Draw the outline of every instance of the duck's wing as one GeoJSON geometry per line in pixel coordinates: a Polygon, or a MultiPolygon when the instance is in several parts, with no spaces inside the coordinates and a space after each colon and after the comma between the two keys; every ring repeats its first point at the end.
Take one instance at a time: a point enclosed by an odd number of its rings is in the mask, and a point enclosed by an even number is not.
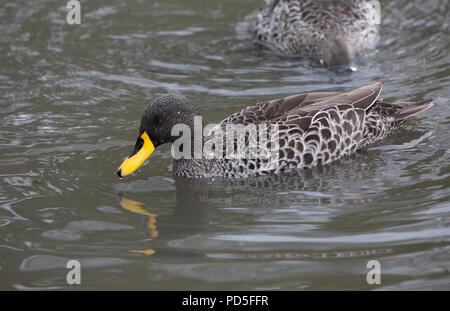
{"type": "Polygon", "coordinates": [[[348,130],[353,129],[355,133],[359,132],[362,128],[367,111],[374,105],[377,100],[382,89],[382,82],[375,82],[351,91],[331,96],[304,106],[299,107],[291,111],[289,115],[282,118],[279,123],[289,126],[299,126],[305,134],[310,129],[313,131],[325,125],[331,128],[338,126],[345,126],[348,130]]]}
{"type": "Polygon", "coordinates": [[[319,101],[305,107],[299,107],[302,111],[306,112],[310,115],[315,113],[322,109],[327,108],[331,106],[336,106],[342,104],[349,104],[356,108],[366,110],[370,109],[375,102],[378,98],[381,92],[382,88],[382,82],[375,82],[369,84],[345,93],[341,93],[337,95],[325,98],[319,101]]]}
{"type": "Polygon", "coordinates": [[[311,118],[308,118],[302,121],[295,111],[300,109],[317,103],[327,98],[336,96],[340,94],[335,92],[315,92],[313,93],[306,93],[298,94],[256,104],[235,113],[222,121],[213,128],[209,132],[204,139],[205,142],[210,140],[214,137],[216,137],[216,131],[225,132],[228,125],[232,125],[265,124],[285,123],[288,119],[297,123],[292,126],[308,127],[310,123],[311,118]]]}
{"type": "Polygon", "coordinates": [[[276,123],[282,121],[292,120],[295,117],[303,118],[304,117],[312,117],[320,111],[333,106],[340,106],[346,104],[356,109],[368,110],[374,104],[380,93],[382,88],[382,82],[375,82],[345,93],[325,92],[304,93],[281,98],[270,101],[257,104],[246,108],[236,113],[220,122],[219,126],[223,127],[229,124],[240,124],[245,125],[251,123],[259,124],[260,123],[276,123]]]}
{"type": "Polygon", "coordinates": [[[219,126],[225,126],[228,124],[240,124],[245,125],[251,123],[258,124],[260,123],[275,122],[282,118],[291,114],[296,110],[321,101],[329,97],[339,95],[339,93],[327,92],[316,92],[314,93],[306,93],[298,94],[256,104],[257,105],[250,106],[230,116],[219,123],[219,126]]]}

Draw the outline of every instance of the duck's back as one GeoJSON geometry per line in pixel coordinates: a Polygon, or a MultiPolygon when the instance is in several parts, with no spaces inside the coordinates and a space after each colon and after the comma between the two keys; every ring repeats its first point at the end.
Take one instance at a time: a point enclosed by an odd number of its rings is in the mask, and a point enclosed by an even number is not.
{"type": "Polygon", "coordinates": [[[328,66],[337,66],[350,63],[354,55],[374,48],[378,41],[378,25],[380,18],[380,13],[375,1],[357,0],[266,0],[267,6],[254,14],[250,20],[250,30],[256,41],[265,46],[289,56],[295,56],[323,62],[328,66]]]}

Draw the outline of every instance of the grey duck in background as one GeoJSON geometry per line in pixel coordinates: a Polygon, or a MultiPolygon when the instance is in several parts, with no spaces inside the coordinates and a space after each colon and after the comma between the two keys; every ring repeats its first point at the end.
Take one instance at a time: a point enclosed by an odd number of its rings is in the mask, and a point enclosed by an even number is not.
{"type": "MultiPolygon", "coordinates": [[[[223,128],[225,137],[227,124],[242,125],[255,124],[278,125],[279,137],[276,143],[279,147],[279,156],[275,167],[268,168],[268,159],[246,157],[213,159],[192,159],[182,158],[173,160],[173,171],[175,175],[190,177],[235,177],[239,178],[287,172],[329,163],[350,154],[372,143],[378,142],[388,136],[408,118],[432,106],[431,101],[390,103],[378,98],[382,88],[382,82],[377,81],[351,91],[342,93],[324,92],[298,94],[250,106],[232,115],[219,123],[216,128],[223,128]]],[[[172,143],[178,138],[171,135],[173,125],[180,123],[190,125],[192,136],[194,132],[194,116],[201,116],[192,103],[182,95],[165,95],[153,99],[147,107],[142,118],[137,142],[130,158],[126,159],[117,172],[120,177],[130,174],[141,165],[154,149],[165,143],[172,143]],[[142,151],[147,148],[149,153],[142,151]]],[[[214,137],[203,137],[203,145],[214,137]]]]}
{"type": "Polygon", "coordinates": [[[357,0],[266,0],[267,7],[260,10],[250,16],[250,31],[256,41],[261,44],[285,55],[304,58],[320,63],[328,67],[342,66],[351,64],[355,55],[375,48],[379,40],[378,25],[380,18],[380,13],[375,1],[357,0]]]}

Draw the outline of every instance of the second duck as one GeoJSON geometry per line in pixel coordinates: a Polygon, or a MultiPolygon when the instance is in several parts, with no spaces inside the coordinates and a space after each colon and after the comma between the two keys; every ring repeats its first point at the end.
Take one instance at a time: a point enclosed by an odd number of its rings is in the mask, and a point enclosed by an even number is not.
{"type": "Polygon", "coordinates": [[[351,64],[355,55],[375,48],[379,40],[378,24],[380,23],[380,11],[379,2],[374,0],[266,0],[266,7],[258,11],[250,17],[250,31],[256,41],[260,44],[287,56],[293,56],[311,60],[327,67],[337,67],[351,64]]]}

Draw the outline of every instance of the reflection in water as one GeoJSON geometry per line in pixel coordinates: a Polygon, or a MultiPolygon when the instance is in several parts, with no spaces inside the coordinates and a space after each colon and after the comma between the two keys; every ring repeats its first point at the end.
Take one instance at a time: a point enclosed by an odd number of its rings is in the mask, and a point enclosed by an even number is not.
{"type": "MultiPolygon", "coordinates": [[[[174,213],[170,215],[158,215],[149,212],[144,208],[145,202],[136,201],[122,196],[120,203],[123,208],[132,212],[148,217],[147,226],[149,232],[149,236],[153,239],[160,237],[166,240],[179,238],[190,234],[194,234],[203,231],[207,227],[208,199],[208,195],[207,180],[176,178],[176,185],[177,192],[176,199],[176,204],[174,208],[174,213]]],[[[140,253],[147,255],[153,255],[156,251],[151,248],[143,250],[131,250],[131,252],[140,253]]]]}
{"type": "MultiPolygon", "coordinates": [[[[165,255],[176,256],[187,256],[217,258],[233,258],[242,260],[263,259],[279,260],[324,259],[361,257],[391,253],[392,248],[361,249],[350,251],[311,252],[279,251],[264,252],[241,249],[237,252],[224,253],[215,251],[199,252],[182,246],[184,242],[201,233],[206,233],[210,224],[210,206],[234,206],[250,204],[269,209],[269,213],[277,213],[277,209],[289,205],[306,203],[298,211],[300,216],[304,207],[304,221],[310,221],[319,216],[325,229],[328,225],[327,219],[345,217],[346,213],[331,216],[327,209],[320,207],[332,204],[343,207],[350,204],[366,204],[377,199],[377,196],[383,196],[383,192],[376,195],[371,191],[365,194],[361,192],[354,194],[354,186],[360,181],[368,181],[370,176],[378,175],[382,167],[370,161],[378,153],[359,151],[354,154],[339,160],[330,165],[324,165],[289,173],[242,179],[200,179],[180,177],[175,176],[176,198],[171,214],[158,215],[149,211],[152,205],[151,199],[147,203],[122,197],[120,204],[127,210],[148,217],[146,224],[150,236],[153,240],[144,242],[151,244],[151,248],[143,250],[132,250],[132,252],[150,255],[157,253],[160,257],[165,255]],[[156,248],[154,244],[161,246],[161,251],[156,248]],[[315,210],[315,216],[311,213],[311,209],[315,210]]],[[[241,221],[255,222],[262,209],[255,209],[253,213],[240,213],[241,221]]],[[[276,215],[273,215],[272,221],[276,220],[276,215]]],[[[251,240],[251,233],[246,236],[251,240]]]]}
{"type": "MultiPolygon", "coordinates": [[[[147,229],[148,227],[150,238],[154,238],[158,237],[159,233],[156,228],[156,219],[157,215],[148,212],[143,209],[144,203],[136,201],[122,197],[120,203],[122,207],[132,212],[147,216],[148,216],[147,229]]],[[[152,249],[146,249],[144,250],[129,250],[132,252],[137,253],[141,253],[147,255],[151,255],[156,252],[152,249]]]]}
{"type": "Polygon", "coordinates": [[[156,219],[157,215],[148,212],[143,209],[144,203],[142,202],[136,201],[122,197],[120,203],[122,207],[132,212],[147,216],[148,216],[147,228],[149,229],[150,237],[154,238],[158,237],[159,233],[156,228],[156,219]]]}

